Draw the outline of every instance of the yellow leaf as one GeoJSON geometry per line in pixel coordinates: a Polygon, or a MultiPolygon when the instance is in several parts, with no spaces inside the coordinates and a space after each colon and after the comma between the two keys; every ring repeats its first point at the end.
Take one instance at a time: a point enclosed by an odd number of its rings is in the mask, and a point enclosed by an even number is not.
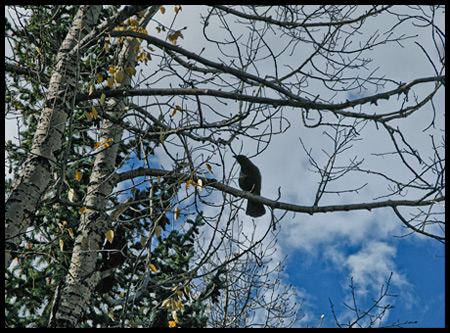
{"type": "Polygon", "coordinates": [[[121,83],[123,81],[124,75],[125,73],[123,69],[122,68],[114,74],[115,81],[118,83],[121,83]]]}
{"type": "Polygon", "coordinates": [[[112,76],[108,77],[107,82],[107,83],[110,88],[112,88],[114,84],[114,78],[115,77],[112,76]]]}
{"type": "Polygon", "coordinates": [[[89,121],[92,121],[92,116],[89,112],[85,112],[85,115],[89,121]]]}
{"type": "Polygon", "coordinates": [[[189,186],[193,181],[192,179],[191,179],[187,181],[186,184],[186,190],[187,190],[189,186]]]}
{"type": "Polygon", "coordinates": [[[156,233],[157,238],[160,238],[162,229],[161,230],[161,226],[157,225],[159,226],[156,226],[155,231],[155,235],[156,233]]]}
{"type": "Polygon", "coordinates": [[[92,115],[94,118],[95,120],[97,118],[98,114],[95,107],[93,105],[92,110],[92,115]]]}
{"type": "Polygon", "coordinates": [[[96,142],[94,146],[94,149],[99,148],[97,147],[101,146],[101,143],[100,142],[96,142]]]}
{"type": "Polygon", "coordinates": [[[114,312],[113,314],[112,309],[108,314],[108,315],[112,320],[116,319],[114,317],[114,312]]]}
{"type": "Polygon", "coordinates": [[[184,289],[184,293],[186,296],[186,298],[188,298],[190,294],[190,290],[189,286],[185,286],[184,289]]]}
{"type": "Polygon", "coordinates": [[[94,86],[92,85],[91,84],[89,92],[89,97],[93,92],[94,86]]]}
{"type": "Polygon", "coordinates": [[[79,209],[79,214],[83,215],[86,211],[87,210],[86,206],[84,206],[79,209]]]}
{"type": "Polygon", "coordinates": [[[161,7],[159,8],[162,14],[166,13],[165,12],[165,8],[163,6],[159,6],[161,7]]]}
{"type": "Polygon", "coordinates": [[[67,228],[67,230],[69,233],[72,239],[74,239],[75,238],[74,233],[72,229],[73,228],[67,228]]]}
{"type": "Polygon", "coordinates": [[[126,73],[130,76],[132,76],[136,75],[136,69],[133,67],[127,67],[126,69],[126,73]]]}
{"type": "Polygon", "coordinates": [[[64,249],[64,242],[60,237],[59,242],[60,250],[63,251],[64,249]]]}
{"type": "Polygon", "coordinates": [[[102,93],[100,99],[100,105],[103,106],[105,102],[106,96],[104,93],[102,93]]]}
{"type": "Polygon", "coordinates": [[[157,270],[154,264],[149,264],[149,268],[155,273],[157,273],[157,270]]]}
{"type": "Polygon", "coordinates": [[[183,112],[182,108],[178,105],[177,104],[174,108],[172,113],[171,116],[172,118],[176,113],[178,111],[183,112]]]}
{"type": "Polygon", "coordinates": [[[80,181],[82,178],[82,174],[81,172],[77,170],[75,173],[75,177],[77,181],[80,181]]]}
{"type": "Polygon", "coordinates": [[[213,173],[212,170],[211,165],[207,163],[206,162],[206,166],[209,172],[212,173],[213,173]]]}
{"type": "Polygon", "coordinates": [[[178,208],[180,207],[176,207],[174,217],[174,218],[176,222],[179,217],[181,213],[180,209],[178,208]]]}
{"type": "Polygon", "coordinates": [[[171,304],[171,300],[172,299],[168,298],[166,299],[162,302],[162,303],[161,307],[165,308],[170,309],[171,305],[170,302],[171,304]]]}
{"type": "Polygon", "coordinates": [[[115,74],[117,69],[117,66],[110,66],[108,70],[110,74],[115,74]]]}
{"type": "Polygon", "coordinates": [[[35,50],[38,52],[41,57],[43,57],[43,56],[39,47],[35,46],[35,50]]]}
{"type": "MultiPolygon", "coordinates": [[[[116,210],[112,216],[112,219],[116,219],[124,212],[128,209],[129,205],[124,205],[121,207],[117,210],[116,210]]],[[[133,192],[133,188],[131,192],[132,194],[133,192]]]]}
{"type": "Polygon", "coordinates": [[[65,227],[64,229],[64,225],[58,222],[57,221],[58,226],[60,230],[60,231],[64,231],[65,227]]]}
{"type": "Polygon", "coordinates": [[[174,11],[175,9],[175,13],[178,13],[181,9],[182,11],[182,8],[180,4],[179,6],[175,6],[174,11]]]}
{"type": "Polygon", "coordinates": [[[184,38],[184,37],[180,31],[176,31],[168,35],[169,42],[170,40],[174,46],[175,44],[176,46],[177,40],[179,37],[184,38]]]}
{"type": "Polygon", "coordinates": [[[112,244],[114,237],[114,232],[113,230],[109,230],[106,234],[106,239],[112,244]]]}
{"type": "Polygon", "coordinates": [[[170,321],[168,322],[169,326],[169,327],[174,328],[172,327],[176,327],[176,322],[174,321],[170,321]]]}

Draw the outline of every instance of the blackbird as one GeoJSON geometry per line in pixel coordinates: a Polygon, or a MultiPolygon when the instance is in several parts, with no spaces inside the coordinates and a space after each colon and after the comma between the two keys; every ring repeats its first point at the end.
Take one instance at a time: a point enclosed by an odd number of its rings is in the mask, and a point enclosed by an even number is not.
{"type": "MultiPolygon", "coordinates": [[[[243,191],[248,191],[259,196],[261,191],[261,175],[259,170],[246,156],[242,155],[236,155],[232,157],[234,157],[241,166],[239,181],[239,185],[243,191]]],[[[259,217],[265,214],[265,208],[261,203],[248,199],[246,214],[253,217],[259,217]]]]}

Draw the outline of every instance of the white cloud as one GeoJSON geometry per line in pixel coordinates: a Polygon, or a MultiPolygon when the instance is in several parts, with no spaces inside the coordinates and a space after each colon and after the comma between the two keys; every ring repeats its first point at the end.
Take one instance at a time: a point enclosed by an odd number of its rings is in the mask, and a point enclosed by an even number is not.
{"type": "Polygon", "coordinates": [[[384,284],[392,272],[396,272],[391,282],[397,285],[402,285],[407,284],[406,279],[401,273],[399,273],[395,263],[395,259],[397,251],[396,248],[384,242],[376,241],[369,241],[364,247],[357,252],[348,256],[345,261],[340,263],[342,265],[347,269],[354,282],[357,286],[356,292],[359,294],[364,294],[367,292],[376,292],[380,290],[380,286],[384,284]]]}

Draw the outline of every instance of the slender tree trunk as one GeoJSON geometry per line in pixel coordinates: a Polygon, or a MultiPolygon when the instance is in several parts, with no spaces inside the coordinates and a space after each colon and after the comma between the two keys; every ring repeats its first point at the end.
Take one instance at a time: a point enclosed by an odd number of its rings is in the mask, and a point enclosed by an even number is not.
{"type": "MultiPolygon", "coordinates": [[[[54,308],[50,323],[51,327],[75,327],[81,318],[87,306],[93,291],[101,278],[99,273],[96,269],[97,256],[109,227],[108,217],[105,212],[108,198],[112,191],[115,184],[114,179],[118,150],[123,131],[122,127],[116,122],[104,119],[102,123],[102,131],[99,142],[108,144],[99,147],[103,150],[96,155],[93,169],[90,178],[88,192],[85,201],[86,207],[95,207],[95,209],[88,209],[81,217],[68,275],[59,295],[58,305],[54,308]]],[[[129,89],[131,85],[131,76],[125,69],[136,66],[136,59],[135,47],[139,44],[136,38],[126,38],[119,53],[117,71],[124,71],[123,80],[115,83],[114,89],[129,89]]],[[[112,98],[105,103],[108,119],[120,119],[124,112],[127,105],[127,98],[112,98]]],[[[140,22],[140,26],[145,26],[154,14],[159,6],[154,6],[156,10],[149,10],[140,22]]]]}
{"type": "Polygon", "coordinates": [[[61,141],[66,121],[73,107],[76,94],[78,60],[75,55],[71,57],[67,55],[74,49],[81,38],[91,31],[96,24],[101,10],[101,5],[81,5],[75,17],[72,25],[58,53],[49,86],[46,100],[41,113],[37,129],[34,136],[32,149],[26,162],[20,181],[5,204],[5,269],[10,265],[14,251],[20,241],[20,236],[29,227],[40,202],[40,198],[46,189],[52,176],[56,163],[55,153],[61,149],[61,141]]]}

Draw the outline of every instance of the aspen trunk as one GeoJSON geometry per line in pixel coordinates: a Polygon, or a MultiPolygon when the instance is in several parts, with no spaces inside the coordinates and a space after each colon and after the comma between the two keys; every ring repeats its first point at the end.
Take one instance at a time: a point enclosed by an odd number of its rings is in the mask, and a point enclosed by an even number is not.
{"type": "MultiPolygon", "coordinates": [[[[108,217],[105,212],[108,198],[112,191],[115,184],[114,179],[118,150],[123,131],[122,127],[117,123],[103,118],[100,142],[108,144],[101,146],[102,151],[96,155],[93,170],[91,174],[85,203],[86,207],[95,207],[95,209],[88,209],[81,217],[68,274],[60,295],[58,304],[50,320],[50,327],[74,327],[81,318],[87,306],[93,292],[100,279],[100,274],[96,269],[97,256],[109,227],[108,217]]],[[[124,69],[136,66],[136,59],[135,47],[139,44],[136,38],[125,38],[121,50],[118,56],[117,69],[124,71],[122,80],[114,84],[113,89],[125,89],[131,87],[131,75],[124,69]]],[[[127,107],[127,98],[112,98],[105,103],[108,119],[120,119],[127,107]]],[[[140,22],[140,26],[145,26],[157,10],[149,10],[144,18],[140,22]]]]}
{"type": "Polygon", "coordinates": [[[56,163],[55,153],[61,149],[61,143],[66,121],[73,108],[77,92],[76,88],[78,60],[75,56],[70,58],[69,53],[74,49],[81,38],[91,31],[96,24],[101,9],[101,5],[81,5],[74,19],[73,24],[69,31],[58,52],[48,90],[47,98],[41,113],[37,129],[34,136],[32,149],[27,160],[19,183],[5,204],[5,268],[9,267],[15,250],[20,241],[20,236],[30,225],[34,214],[37,209],[42,195],[46,189],[52,176],[56,163]]]}

